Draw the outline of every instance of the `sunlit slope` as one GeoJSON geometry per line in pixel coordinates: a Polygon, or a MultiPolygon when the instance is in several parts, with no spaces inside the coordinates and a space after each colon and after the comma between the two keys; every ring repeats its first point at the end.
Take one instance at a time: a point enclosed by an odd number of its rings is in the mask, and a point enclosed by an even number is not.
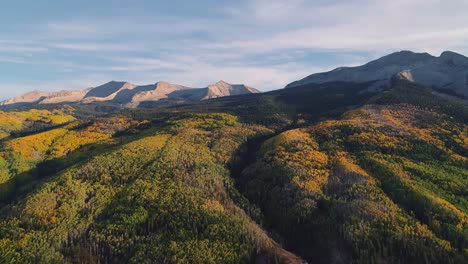
{"type": "Polygon", "coordinates": [[[468,259],[468,145],[467,135],[468,131],[466,105],[444,100],[431,94],[430,90],[404,83],[374,98],[369,104],[347,113],[341,119],[325,121],[299,129],[289,130],[263,143],[256,162],[243,171],[241,180],[242,190],[251,201],[260,206],[270,226],[286,238],[286,246],[310,261],[330,262],[336,260],[347,262],[403,262],[460,263],[468,259]]]}
{"type": "Polygon", "coordinates": [[[33,109],[28,111],[12,112],[8,112],[0,111],[0,139],[6,138],[12,133],[23,131],[33,132],[38,131],[45,128],[66,123],[74,120],[74,117],[59,110],[47,111],[49,110],[37,110],[33,109]]]}
{"type": "MultiPolygon", "coordinates": [[[[137,128],[145,125],[145,122],[134,121],[127,118],[115,116],[111,118],[102,119],[94,121],[74,121],[57,128],[46,129],[42,132],[34,133],[29,132],[24,136],[19,136],[11,138],[7,138],[1,143],[0,154],[0,203],[5,202],[31,188],[33,184],[44,176],[48,176],[82,160],[108,146],[120,144],[120,142],[112,138],[118,131],[124,131],[129,128],[137,128]]],[[[21,133],[25,130],[21,130],[16,133],[21,133]]]]}
{"type": "Polygon", "coordinates": [[[236,263],[249,262],[256,258],[286,259],[293,262],[299,260],[292,254],[283,250],[267,236],[265,232],[247,216],[244,210],[256,211],[235,188],[227,168],[237,149],[250,137],[273,133],[263,126],[240,124],[235,116],[224,114],[198,114],[184,119],[172,120],[153,130],[148,130],[139,138],[103,151],[86,161],[62,171],[39,186],[26,197],[3,208],[1,212],[0,235],[0,259],[4,262],[50,263],[55,262],[102,262],[137,263],[151,260],[158,263],[179,263],[184,262],[207,263],[236,263]]]}

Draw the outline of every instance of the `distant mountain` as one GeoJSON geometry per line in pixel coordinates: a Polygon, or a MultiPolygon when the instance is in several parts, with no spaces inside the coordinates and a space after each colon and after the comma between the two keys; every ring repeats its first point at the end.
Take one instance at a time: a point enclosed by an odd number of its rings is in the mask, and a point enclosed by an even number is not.
{"type": "Polygon", "coordinates": [[[207,88],[206,94],[201,98],[203,99],[207,99],[221,97],[234,95],[238,95],[252,93],[259,93],[259,91],[253,88],[243,85],[232,85],[227,83],[223,81],[220,81],[216,83],[207,87],[207,88]]]}
{"type": "Polygon", "coordinates": [[[124,82],[120,82],[112,81],[103,85],[96,87],[92,89],[84,96],[83,101],[85,103],[96,101],[111,101],[121,92],[127,90],[131,90],[137,87],[136,85],[130,83],[124,82]]]}
{"type": "Polygon", "coordinates": [[[388,86],[390,81],[393,76],[397,75],[410,81],[437,88],[449,90],[459,95],[466,97],[468,96],[468,58],[460,54],[449,51],[443,52],[438,58],[427,53],[416,53],[409,51],[402,51],[391,54],[357,67],[341,67],[328,72],[313,74],[301,80],[292,83],[286,86],[288,88],[314,83],[319,84],[340,81],[361,83],[359,82],[379,81],[376,85],[383,86],[388,86]]]}
{"type": "Polygon", "coordinates": [[[259,93],[259,91],[251,87],[241,84],[234,85],[221,81],[203,88],[192,88],[180,85],[172,84],[165,82],[158,82],[153,85],[144,85],[140,86],[125,82],[112,81],[100,86],[84,90],[72,91],[50,92],[35,91],[13,98],[0,102],[0,106],[21,106],[38,104],[73,103],[79,103],[88,104],[96,102],[106,102],[120,104],[126,107],[133,108],[137,107],[143,102],[152,102],[162,100],[177,102],[194,101],[204,100],[213,98],[254,93],[259,93]]]}
{"type": "Polygon", "coordinates": [[[118,103],[126,103],[128,107],[136,107],[142,102],[154,101],[158,101],[164,99],[178,97],[173,95],[178,91],[188,91],[188,93],[192,95],[195,94],[197,89],[187,87],[180,85],[172,84],[165,82],[159,82],[154,85],[144,86],[137,87],[137,88],[132,90],[128,90],[119,94],[118,103]]]}
{"type": "Polygon", "coordinates": [[[85,89],[87,90],[65,90],[58,92],[53,92],[48,94],[45,98],[40,101],[41,104],[50,104],[59,103],[74,102],[82,100],[87,93],[88,93],[90,89],[85,89]]]}
{"type": "Polygon", "coordinates": [[[8,99],[0,103],[0,105],[14,105],[12,104],[19,105],[30,104],[37,103],[44,99],[51,94],[51,93],[39,91],[33,91],[25,94],[21,96],[8,99]]]}

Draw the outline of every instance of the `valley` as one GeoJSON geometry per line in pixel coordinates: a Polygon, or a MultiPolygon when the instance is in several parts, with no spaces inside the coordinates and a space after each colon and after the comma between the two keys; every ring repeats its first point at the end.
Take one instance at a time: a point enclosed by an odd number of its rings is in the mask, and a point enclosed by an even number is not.
{"type": "Polygon", "coordinates": [[[147,87],[114,82],[87,91],[80,102],[67,102],[53,99],[75,97],[75,92],[45,97],[39,93],[5,102],[21,103],[15,107],[5,105],[0,114],[0,263],[141,263],[230,263],[464,263],[468,258],[468,107],[462,96],[447,88],[430,87],[396,73],[383,84],[381,80],[344,81],[309,83],[263,93],[221,82],[202,91],[161,82],[147,87]],[[178,99],[197,95],[197,100],[162,103],[173,92],[178,99]],[[139,102],[129,107],[121,106],[139,102]]]}
{"type": "MultiPolygon", "coordinates": [[[[53,127],[23,135],[4,137],[0,157],[1,188],[0,233],[0,257],[3,262],[40,262],[133,263],[151,259],[163,263],[178,262],[234,263],[255,261],[288,263],[345,262],[418,261],[459,263],[466,259],[467,202],[467,105],[435,95],[431,89],[401,79],[383,91],[373,92],[367,89],[373,83],[353,84],[342,82],[285,89],[263,94],[234,96],[170,107],[127,110],[109,114],[101,113],[92,117],[78,113],[84,109],[66,109],[73,117],[55,111],[53,121],[47,121],[49,110],[41,110],[39,118],[53,127]]],[[[18,119],[17,125],[4,128],[5,133],[19,132],[29,127],[25,119],[18,119]]],[[[13,111],[3,112],[4,116],[25,116],[40,110],[29,110],[26,114],[13,111]]]]}

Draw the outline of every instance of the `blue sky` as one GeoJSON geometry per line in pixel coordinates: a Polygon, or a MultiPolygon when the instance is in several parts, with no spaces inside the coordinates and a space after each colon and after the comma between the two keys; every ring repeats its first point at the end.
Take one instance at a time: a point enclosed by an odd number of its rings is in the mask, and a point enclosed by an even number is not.
{"type": "Polygon", "coordinates": [[[138,84],[147,84],[162,80],[194,87],[202,87],[221,79],[233,83],[244,83],[264,91],[280,88],[290,82],[315,72],[329,70],[338,66],[359,64],[397,50],[424,51],[436,55],[445,50],[452,50],[468,55],[468,1],[464,0],[346,0],[280,0],[223,1],[207,0],[188,1],[176,0],[167,1],[133,0],[93,1],[33,0],[2,1],[0,12],[0,99],[18,95],[31,90],[57,91],[64,89],[82,89],[98,85],[111,80],[123,80],[138,84]]]}

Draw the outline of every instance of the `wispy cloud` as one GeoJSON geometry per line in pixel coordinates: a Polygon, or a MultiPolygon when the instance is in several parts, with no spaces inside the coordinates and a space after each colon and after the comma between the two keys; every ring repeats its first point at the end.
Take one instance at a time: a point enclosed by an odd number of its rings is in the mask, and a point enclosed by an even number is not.
{"type": "Polygon", "coordinates": [[[10,57],[6,56],[0,56],[0,62],[16,64],[30,64],[31,62],[21,58],[10,57]]]}
{"type": "Polygon", "coordinates": [[[111,12],[97,16],[87,17],[83,15],[45,21],[3,34],[0,43],[0,67],[13,64],[24,65],[25,69],[20,75],[18,83],[23,82],[27,88],[55,87],[53,89],[85,88],[111,79],[126,80],[139,83],[150,83],[162,80],[193,86],[200,86],[222,79],[232,82],[242,82],[264,90],[279,88],[290,82],[317,71],[328,70],[336,66],[355,65],[396,50],[407,49],[430,52],[435,55],[448,49],[468,54],[468,0],[443,1],[439,0],[350,0],[310,0],[251,0],[220,4],[215,7],[207,6],[205,15],[191,16],[180,13],[154,13],[149,8],[147,12],[116,15],[111,12]],[[34,72],[40,68],[42,74],[47,70],[50,76],[33,83],[38,74],[27,77],[29,71],[34,72]]]}
{"type": "MultiPolygon", "coordinates": [[[[316,49],[350,49],[359,50],[368,49],[385,51],[396,49],[411,49],[422,50],[430,47],[430,51],[439,52],[445,49],[458,47],[464,43],[468,43],[468,19],[463,10],[468,10],[468,2],[456,0],[450,2],[434,0],[425,1],[417,0],[409,1],[395,0],[371,1],[367,0],[347,1],[333,1],[316,4],[316,1],[292,1],[291,5],[286,5],[284,1],[253,0],[247,6],[252,15],[247,17],[251,24],[265,25],[265,27],[277,27],[281,30],[268,34],[228,43],[218,43],[219,48],[263,51],[268,50],[307,48],[316,49]]],[[[236,15],[239,20],[243,16],[239,6],[237,12],[233,12],[231,8],[226,9],[232,14],[236,15]]]]}
{"type": "Polygon", "coordinates": [[[190,69],[185,63],[182,58],[176,58],[172,57],[171,59],[165,59],[167,60],[153,58],[133,57],[119,57],[115,58],[110,58],[109,60],[114,63],[119,63],[118,69],[122,69],[128,71],[142,71],[163,69],[180,70],[178,71],[190,69]]]}
{"type": "Polygon", "coordinates": [[[27,40],[26,41],[20,40],[16,40],[10,39],[12,40],[0,40],[0,52],[4,52],[4,53],[8,52],[13,53],[26,53],[45,52],[49,50],[46,47],[42,46],[27,40]]]}
{"type": "Polygon", "coordinates": [[[106,42],[102,43],[94,42],[74,42],[76,43],[68,42],[62,43],[54,43],[48,44],[48,47],[58,49],[70,50],[79,51],[107,51],[105,52],[114,51],[129,51],[146,50],[149,48],[141,44],[128,42],[126,43],[120,43],[106,42]]]}

